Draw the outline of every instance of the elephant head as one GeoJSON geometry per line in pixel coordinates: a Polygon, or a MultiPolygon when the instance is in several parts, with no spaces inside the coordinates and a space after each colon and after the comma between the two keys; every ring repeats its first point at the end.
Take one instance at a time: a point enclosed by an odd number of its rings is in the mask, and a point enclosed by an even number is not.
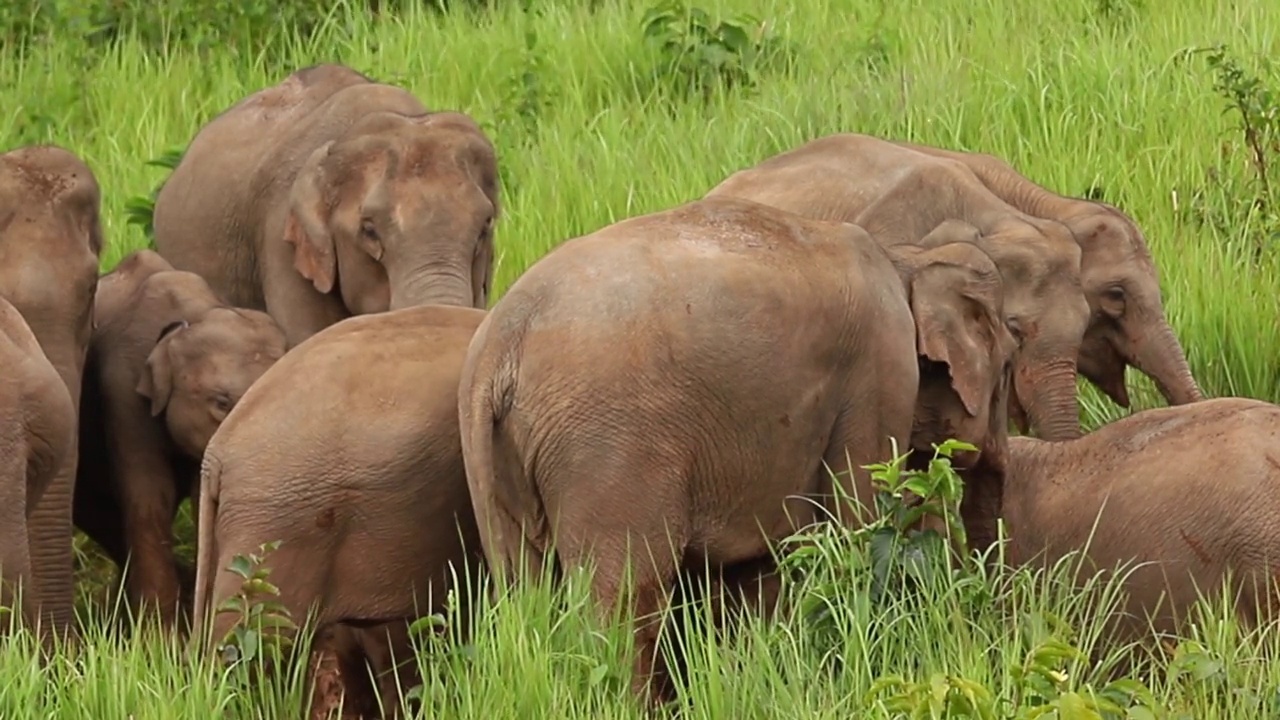
{"type": "Polygon", "coordinates": [[[931,246],[897,246],[888,251],[904,281],[917,331],[916,342],[920,365],[920,385],[912,432],[912,446],[921,462],[932,456],[931,445],[953,437],[976,445],[978,453],[959,453],[952,460],[959,467],[971,466],[984,456],[1003,457],[1007,442],[1009,382],[1017,341],[1006,325],[1001,275],[993,260],[973,242],[951,242],[948,237],[976,236],[976,229],[960,221],[948,221],[924,241],[931,246]]]}
{"type": "Polygon", "coordinates": [[[325,143],[310,154],[291,185],[283,237],[293,248],[295,269],[322,293],[337,292],[351,314],[373,313],[427,304],[486,307],[492,279],[494,225],[499,213],[499,192],[495,149],[475,122],[463,114],[443,112],[412,116],[387,112],[368,115],[354,125],[341,139],[325,143]]]}
{"type": "MultiPolygon", "coordinates": [[[[46,145],[19,148],[0,155],[0,293],[21,313],[67,388],[74,408],[79,408],[83,368],[92,329],[92,309],[97,289],[99,257],[105,246],[100,219],[100,190],[93,171],[76,155],[60,147],[46,145]]],[[[46,629],[62,631],[71,627],[73,604],[72,500],[77,463],[74,457],[65,464],[37,504],[28,523],[32,562],[46,629]]]]}
{"type": "Polygon", "coordinates": [[[1119,405],[1128,409],[1130,401],[1125,382],[1125,369],[1130,365],[1152,378],[1168,403],[1174,405],[1199,401],[1203,395],[1192,375],[1182,348],[1165,317],[1157,270],[1139,228],[1121,212],[1100,203],[1090,203],[1094,210],[1066,221],[1084,252],[1081,273],[1082,288],[1093,313],[1077,358],[1079,371],[1119,405]]]}
{"type": "Polygon", "coordinates": [[[1089,320],[1089,308],[1080,284],[1080,248],[1064,225],[1053,221],[1007,215],[982,236],[981,246],[996,261],[1004,281],[1006,319],[1018,342],[1010,403],[1011,414],[1024,432],[1033,427],[1041,438],[1049,440],[1073,439],[1081,435],[1076,381],[1078,352],[1089,320]]]}
{"type": "Polygon", "coordinates": [[[165,426],[178,449],[193,459],[202,457],[209,441],[227,415],[251,385],[286,352],[285,335],[266,313],[238,308],[219,307],[212,309],[193,323],[182,319],[164,327],[147,358],[136,388],[139,394],[150,401],[150,414],[156,418],[163,413],[165,426]]]}

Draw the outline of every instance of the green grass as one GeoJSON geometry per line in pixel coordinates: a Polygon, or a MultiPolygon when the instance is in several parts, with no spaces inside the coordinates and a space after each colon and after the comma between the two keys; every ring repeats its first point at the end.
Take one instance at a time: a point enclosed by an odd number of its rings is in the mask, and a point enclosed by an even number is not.
{"type": "MultiPolygon", "coordinates": [[[[1247,60],[1276,48],[1280,6],[1267,0],[1165,0],[1138,5],[1129,21],[1107,21],[1089,0],[932,2],[705,0],[696,3],[714,12],[749,9],[793,49],[783,66],[762,71],[756,88],[716,91],[706,101],[684,99],[653,74],[660,52],[646,45],[639,26],[647,2],[540,0],[540,14],[525,14],[514,1],[489,15],[416,11],[375,22],[339,7],[319,36],[254,50],[232,44],[211,52],[151,51],[132,38],[92,53],[72,34],[21,52],[11,43],[0,51],[0,132],[5,146],[54,141],[84,156],[104,187],[104,220],[110,246],[103,269],[145,242],[138,228],[125,224],[127,199],[148,193],[165,173],[142,163],[186,142],[211,115],[302,65],[334,60],[410,88],[432,108],[465,110],[482,122],[499,148],[505,211],[498,227],[497,293],[557,243],[624,218],[695,198],[737,169],[824,133],[856,131],[1002,155],[1033,179],[1069,195],[1097,186],[1143,226],[1160,268],[1166,308],[1199,381],[1209,394],[1280,398],[1277,262],[1251,256],[1257,230],[1240,217],[1225,231],[1197,225],[1184,212],[1212,165],[1226,178],[1248,175],[1246,156],[1203,62],[1175,63],[1179,49],[1222,41],[1247,60]]],[[[917,607],[871,606],[854,591],[843,598],[845,669],[818,682],[817,650],[795,622],[750,626],[740,639],[718,648],[694,638],[694,717],[891,717],[863,700],[875,674],[958,673],[1005,693],[1014,685],[1007,666],[1023,653],[1006,621],[988,609],[964,620],[957,585],[917,607]]],[[[531,590],[484,612],[471,660],[447,660],[447,676],[428,675],[429,717],[630,717],[623,662],[609,656],[626,638],[588,633],[579,594],[550,598],[531,590]]],[[[287,703],[242,694],[230,679],[208,680],[161,643],[124,643],[105,637],[41,670],[21,647],[0,650],[0,716],[180,718],[227,701],[234,717],[287,717],[287,703]]],[[[1262,652],[1221,622],[1201,630],[1208,652],[1226,661],[1224,673],[1189,686],[1158,673],[1152,684],[1159,697],[1197,718],[1254,717],[1234,689],[1280,688],[1280,672],[1257,660],[1262,652]]],[[[1095,390],[1082,386],[1086,422],[1095,425],[1122,413],[1095,390]]],[[[1029,613],[1080,600],[1067,592],[1017,595],[1016,606],[1029,613]]],[[[1130,372],[1137,409],[1156,403],[1149,383],[1130,372]]],[[[1222,209],[1230,198],[1210,190],[1205,203],[1222,209]]],[[[1097,621],[1085,612],[1081,629],[1097,621]]]]}

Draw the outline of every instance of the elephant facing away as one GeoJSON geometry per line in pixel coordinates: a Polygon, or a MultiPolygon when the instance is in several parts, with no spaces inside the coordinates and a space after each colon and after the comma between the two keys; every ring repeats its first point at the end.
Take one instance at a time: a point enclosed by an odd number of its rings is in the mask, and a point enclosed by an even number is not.
{"type": "Polygon", "coordinates": [[[996,195],[1029,215],[1060,221],[1069,228],[1081,248],[1081,283],[1092,313],[1078,357],[1079,372],[1121,406],[1129,409],[1130,403],[1124,370],[1131,365],[1150,377],[1170,406],[1203,400],[1203,394],[1191,373],[1183,350],[1165,316],[1158,271],[1141,230],[1131,217],[1110,204],[1058,195],[1029,180],[1004,160],[991,154],[962,152],[905,142],[895,143],[906,148],[963,163],[996,195]]]}
{"type": "Polygon", "coordinates": [[[264,312],[228,307],[197,274],[174,270],[160,255],[146,249],[129,255],[100,280],[95,307],[95,326],[86,365],[80,424],[80,458],[75,499],[75,522],[122,568],[125,591],[135,614],[147,605],[156,610],[163,627],[174,628],[188,586],[173,553],[172,525],[181,501],[188,496],[198,503],[199,460],[216,429],[251,384],[285,353],[285,337],[274,321],[264,312]]]}
{"type": "Polygon", "coordinates": [[[1237,616],[1249,626],[1275,621],[1280,602],[1275,580],[1280,563],[1280,464],[1275,449],[1280,441],[1280,406],[1250,398],[1220,398],[1138,412],[1103,426],[1077,440],[1054,443],[1023,437],[1010,438],[1004,472],[965,472],[965,487],[998,487],[1003,495],[1002,512],[1010,542],[1005,553],[1009,563],[1049,565],[1075,550],[1086,550],[1085,574],[1113,570],[1117,563],[1144,563],[1126,578],[1127,608],[1113,629],[1133,640],[1152,630],[1162,634],[1178,632],[1199,592],[1212,599],[1218,596],[1227,572],[1232,572],[1237,616]]]}
{"type": "Polygon", "coordinates": [[[753,200],[809,217],[857,223],[884,247],[917,243],[945,220],[958,219],[976,227],[981,235],[978,245],[995,260],[1003,277],[1005,311],[1020,339],[1011,404],[1017,422],[1049,440],[1076,438],[1081,434],[1076,381],[1078,357],[1091,312],[1080,286],[1080,248],[1064,224],[1027,215],[996,196],[963,164],[913,151],[871,136],[848,133],[824,136],[733,174],[708,192],[707,197],[727,196],[753,200]]]}
{"type": "MultiPolygon", "coordinates": [[[[5,370],[0,375],[0,607],[19,614],[24,622],[32,627],[38,621],[37,610],[38,585],[34,579],[29,547],[28,522],[32,509],[53,480],[70,460],[75,440],[75,411],[67,388],[39,345],[34,335],[15,307],[0,296],[0,366],[5,370]]],[[[7,612],[0,612],[0,632],[6,632],[11,625],[7,612]]]]}
{"type": "Polygon", "coordinates": [[[493,268],[493,227],[500,211],[496,154],[493,145],[472,118],[457,112],[429,112],[409,91],[372,80],[344,65],[324,64],[298,70],[279,83],[253,93],[211,120],[197,134],[156,198],[154,221],[157,251],[177,269],[198,273],[233,306],[264,310],[282,326],[291,347],[326,326],[350,316],[426,304],[487,307],[493,268]]]}
{"type": "MultiPolygon", "coordinates": [[[[92,325],[92,311],[104,241],[100,218],[100,190],[93,171],[76,155],[58,146],[42,145],[19,148],[0,154],[0,294],[20,312],[69,392],[73,408],[78,412],[83,368],[92,325]]],[[[76,471],[78,438],[73,437],[69,457],[32,509],[27,525],[31,541],[30,554],[43,622],[41,630],[67,637],[73,629],[73,540],[72,507],[76,471]]]]}
{"type": "MultiPolygon", "coordinates": [[[[353,318],[337,323],[294,348],[251,387],[209,443],[202,466],[195,618],[208,623],[214,608],[239,591],[242,578],[227,568],[237,554],[255,552],[262,543],[282,541],[264,560],[286,606],[300,625],[312,606],[319,650],[336,655],[346,697],[345,707],[368,705],[372,688],[362,686],[367,664],[383,678],[378,683],[384,704],[396,704],[396,675],[405,688],[416,669],[407,637],[408,623],[421,616],[444,611],[447,594],[454,587],[451,571],[477,581],[485,565],[465,479],[457,411],[458,384],[468,343],[486,312],[476,308],[425,306],[353,318]],[[392,654],[405,665],[396,671],[388,657],[392,654]]],[[[237,618],[225,614],[212,619],[213,638],[220,642],[237,618]]],[[[469,595],[458,587],[460,601],[469,595]]]]}
{"type": "MultiPolygon", "coordinates": [[[[604,611],[620,599],[625,568],[631,567],[635,618],[662,613],[678,575],[708,566],[729,573],[769,560],[771,543],[822,517],[815,500],[854,525],[874,512],[869,475],[861,466],[890,459],[892,444],[924,449],[952,434],[977,445],[983,458],[997,463],[1007,431],[1006,402],[1014,339],[1003,323],[998,270],[976,245],[953,242],[900,261],[902,276],[884,250],[856,225],[807,219],[756,203],[728,198],[713,198],[626,220],[559,245],[522,274],[481,324],[469,348],[457,400],[466,473],[489,567],[502,577],[594,564],[593,595],[604,611]],[[827,467],[842,477],[841,486],[863,508],[837,507],[827,467]],[[912,433],[915,416],[929,420],[912,433]]],[[[672,694],[668,669],[657,652],[657,622],[637,623],[633,690],[659,702],[672,694]]]]}

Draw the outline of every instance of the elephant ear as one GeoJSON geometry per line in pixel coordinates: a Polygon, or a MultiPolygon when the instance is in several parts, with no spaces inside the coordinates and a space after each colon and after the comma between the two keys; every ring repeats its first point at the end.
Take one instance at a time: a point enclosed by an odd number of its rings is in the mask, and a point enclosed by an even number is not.
{"type": "MultiPolygon", "coordinates": [[[[986,402],[992,376],[992,355],[995,349],[990,345],[997,329],[985,327],[998,319],[998,308],[989,307],[987,287],[998,280],[975,272],[961,264],[939,262],[935,251],[930,253],[933,261],[918,269],[911,283],[911,308],[916,324],[918,353],[933,361],[946,364],[950,370],[951,384],[970,416],[978,417],[986,402]]],[[[970,250],[958,251],[968,253],[977,249],[969,245],[970,250]]]]}
{"type": "Polygon", "coordinates": [[[980,243],[981,235],[977,227],[965,221],[948,217],[918,241],[915,245],[927,249],[936,248],[956,242],[980,243]]]}
{"type": "Polygon", "coordinates": [[[142,370],[136,390],[140,395],[150,400],[150,410],[153,417],[160,415],[168,405],[172,392],[172,365],[169,350],[174,333],[189,326],[187,321],[179,320],[170,323],[162,329],[157,339],[157,343],[148,356],[142,370]]]}
{"type": "Polygon", "coordinates": [[[300,169],[290,189],[284,231],[284,241],[294,247],[294,267],[302,276],[311,281],[319,292],[326,294],[332,291],[336,280],[337,267],[334,241],[328,225],[331,210],[326,194],[330,186],[325,170],[324,163],[333,144],[331,140],[313,151],[300,169]]]}

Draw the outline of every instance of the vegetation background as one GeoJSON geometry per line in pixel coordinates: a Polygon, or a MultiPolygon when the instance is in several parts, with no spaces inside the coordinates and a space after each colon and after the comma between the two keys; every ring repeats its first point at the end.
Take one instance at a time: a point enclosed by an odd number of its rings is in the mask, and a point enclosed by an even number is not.
{"type": "MultiPolygon", "coordinates": [[[[557,243],[621,219],[693,199],[735,170],[824,133],[854,131],[1001,155],[1033,179],[1063,194],[1103,198],[1127,211],[1143,227],[1160,268],[1167,312],[1206,394],[1280,398],[1280,334],[1276,301],[1280,135],[1280,74],[1266,60],[1279,50],[1280,5],[1268,0],[826,0],[495,0],[491,3],[282,0],[9,0],[0,10],[0,133],[5,148],[51,141],[81,154],[102,183],[108,271],[123,255],[147,244],[148,199],[167,170],[147,163],[180,151],[204,122],[239,99],[305,65],[335,60],[412,90],[432,108],[464,110],[482,123],[498,147],[503,180],[496,294],[557,243]]],[[[1100,583],[1092,593],[1065,589],[1063,577],[965,568],[894,594],[866,535],[822,537],[794,591],[807,611],[771,625],[752,623],[728,640],[693,631],[683,712],[695,717],[913,717],[1208,718],[1268,717],[1280,712],[1280,669],[1268,663],[1275,637],[1240,633],[1223,608],[1210,608],[1196,633],[1132,672],[1151,694],[1123,684],[1106,690],[1118,710],[1087,709],[1103,692],[1108,660],[1088,655],[1114,587],[1100,583]],[[877,686],[876,678],[893,674],[906,684],[877,686]]],[[[625,690],[625,634],[591,625],[580,585],[531,588],[483,607],[475,635],[461,650],[425,643],[422,717],[636,717],[625,690]]],[[[116,635],[111,619],[113,570],[82,541],[82,610],[90,641],[45,666],[21,639],[0,648],[0,717],[85,718],[285,717],[297,706],[297,674],[265,685],[248,685],[237,665],[215,672],[181,655],[173,641],[116,635]]],[[[1084,422],[1093,427],[1124,412],[1082,383],[1084,422]]],[[[1158,404],[1149,382],[1131,372],[1136,410],[1158,404]]]]}

